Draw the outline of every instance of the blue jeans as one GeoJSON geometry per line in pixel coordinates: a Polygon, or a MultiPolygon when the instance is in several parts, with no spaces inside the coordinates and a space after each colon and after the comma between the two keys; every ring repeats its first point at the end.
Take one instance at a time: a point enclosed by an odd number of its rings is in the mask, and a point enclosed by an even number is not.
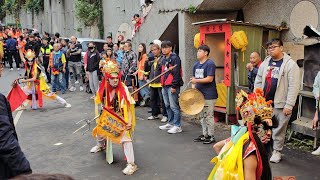
{"type": "Polygon", "coordinates": [[[55,92],[58,90],[56,89],[62,89],[60,90],[64,93],[66,90],[65,84],[65,80],[64,73],[60,72],[59,74],[55,75],[51,73],[51,79],[52,87],[52,91],[55,92]]]}
{"type": "Polygon", "coordinates": [[[162,88],[162,93],[164,101],[165,106],[167,111],[168,117],[168,124],[174,124],[174,126],[181,127],[181,115],[179,106],[178,101],[180,91],[180,87],[177,88],[175,93],[171,93],[171,86],[167,86],[162,88]]]}
{"type": "MultiPolygon", "coordinates": [[[[150,98],[150,89],[147,87],[142,88],[139,92],[140,92],[140,94],[144,100],[148,100],[146,99],[150,98]]],[[[138,80],[139,86],[140,87],[147,83],[145,80],[138,80]]]]}

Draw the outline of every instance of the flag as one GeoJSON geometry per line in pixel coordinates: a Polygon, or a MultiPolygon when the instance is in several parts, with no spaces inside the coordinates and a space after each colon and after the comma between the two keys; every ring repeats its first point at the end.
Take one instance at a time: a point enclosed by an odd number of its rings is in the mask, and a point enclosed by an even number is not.
{"type": "Polygon", "coordinates": [[[7,97],[8,100],[10,104],[11,108],[11,110],[12,112],[18,108],[27,98],[26,94],[23,91],[18,84],[14,85],[13,87],[9,93],[7,97]]]}

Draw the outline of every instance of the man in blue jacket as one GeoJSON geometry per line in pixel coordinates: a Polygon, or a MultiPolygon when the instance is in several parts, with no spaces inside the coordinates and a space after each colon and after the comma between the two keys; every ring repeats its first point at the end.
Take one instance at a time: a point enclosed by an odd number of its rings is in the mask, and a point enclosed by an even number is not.
{"type": "MultiPolygon", "coordinates": [[[[25,174],[32,173],[29,162],[22,151],[18,142],[18,138],[15,129],[12,115],[10,105],[5,96],[0,93],[0,179],[8,179],[16,176],[21,174],[25,174]]],[[[0,64],[0,78],[2,73],[3,65],[4,64],[0,64]]]]}
{"type": "Polygon", "coordinates": [[[17,70],[21,69],[20,68],[20,62],[21,64],[18,54],[17,47],[18,43],[17,45],[17,40],[10,37],[12,36],[9,35],[7,40],[5,41],[7,52],[7,57],[9,62],[10,68],[10,70],[13,70],[13,58],[14,58],[16,65],[17,70]]]}

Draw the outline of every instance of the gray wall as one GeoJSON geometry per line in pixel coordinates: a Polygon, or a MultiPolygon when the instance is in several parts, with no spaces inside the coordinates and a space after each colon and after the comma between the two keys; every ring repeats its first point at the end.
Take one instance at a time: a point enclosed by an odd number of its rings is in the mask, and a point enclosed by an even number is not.
{"type": "MultiPolygon", "coordinates": [[[[283,20],[284,21],[287,22],[290,28],[294,28],[295,27],[290,27],[290,15],[293,9],[296,4],[302,1],[303,0],[252,0],[243,8],[245,21],[252,23],[270,24],[279,26],[283,20]]],[[[290,31],[283,31],[282,34],[282,39],[285,41],[297,41],[297,38],[293,35],[292,30],[288,30],[290,31]]],[[[316,6],[319,14],[320,10],[320,1],[318,0],[307,0],[312,3],[316,6]]],[[[318,23],[318,27],[314,27],[318,29],[320,28],[319,21],[318,23]]],[[[303,16],[307,16],[307,13],[303,16]]],[[[307,17],[310,18],[314,18],[312,17],[307,17]]]]}

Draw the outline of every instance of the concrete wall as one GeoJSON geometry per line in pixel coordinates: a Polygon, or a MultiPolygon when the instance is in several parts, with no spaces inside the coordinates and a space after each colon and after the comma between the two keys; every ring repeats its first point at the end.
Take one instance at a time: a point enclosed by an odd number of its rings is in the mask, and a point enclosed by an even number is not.
{"type": "MultiPolygon", "coordinates": [[[[32,13],[21,10],[20,15],[20,21],[23,28],[34,28],[40,31],[38,32],[46,31],[53,34],[59,32],[62,37],[70,37],[71,35],[75,35],[79,37],[88,37],[90,34],[90,28],[82,28],[83,30],[82,32],[78,32],[77,29],[80,25],[75,15],[75,9],[74,0],[45,0],[44,3],[44,11],[38,14],[34,14],[34,25],[32,25],[32,13]]],[[[11,14],[5,17],[5,22],[15,22],[14,18],[11,14]]]]}
{"type": "MultiPolygon", "coordinates": [[[[301,21],[302,24],[308,21],[318,20],[318,26],[314,28],[320,29],[318,15],[311,16],[309,15],[311,8],[304,8],[306,9],[299,13],[303,14],[297,17],[291,16],[291,14],[295,6],[303,0],[267,0],[269,1],[263,0],[252,0],[243,8],[245,21],[252,23],[271,24],[279,26],[283,21],[287,23],[290,28],[290,30],[282,32],[282,39],[285,41],[298,41],[299,37],[294,36],[293,31],[298,28],[289,23],[295,21],[301,21]],[[290,19],[290,17],[294,18],[296,19],[290,19]],[[303,20],[306,19],[306,21],[303,20]]],[[[320,11],[320,0],[307,0],[314,5],[319,13],[320,11]]]]}

